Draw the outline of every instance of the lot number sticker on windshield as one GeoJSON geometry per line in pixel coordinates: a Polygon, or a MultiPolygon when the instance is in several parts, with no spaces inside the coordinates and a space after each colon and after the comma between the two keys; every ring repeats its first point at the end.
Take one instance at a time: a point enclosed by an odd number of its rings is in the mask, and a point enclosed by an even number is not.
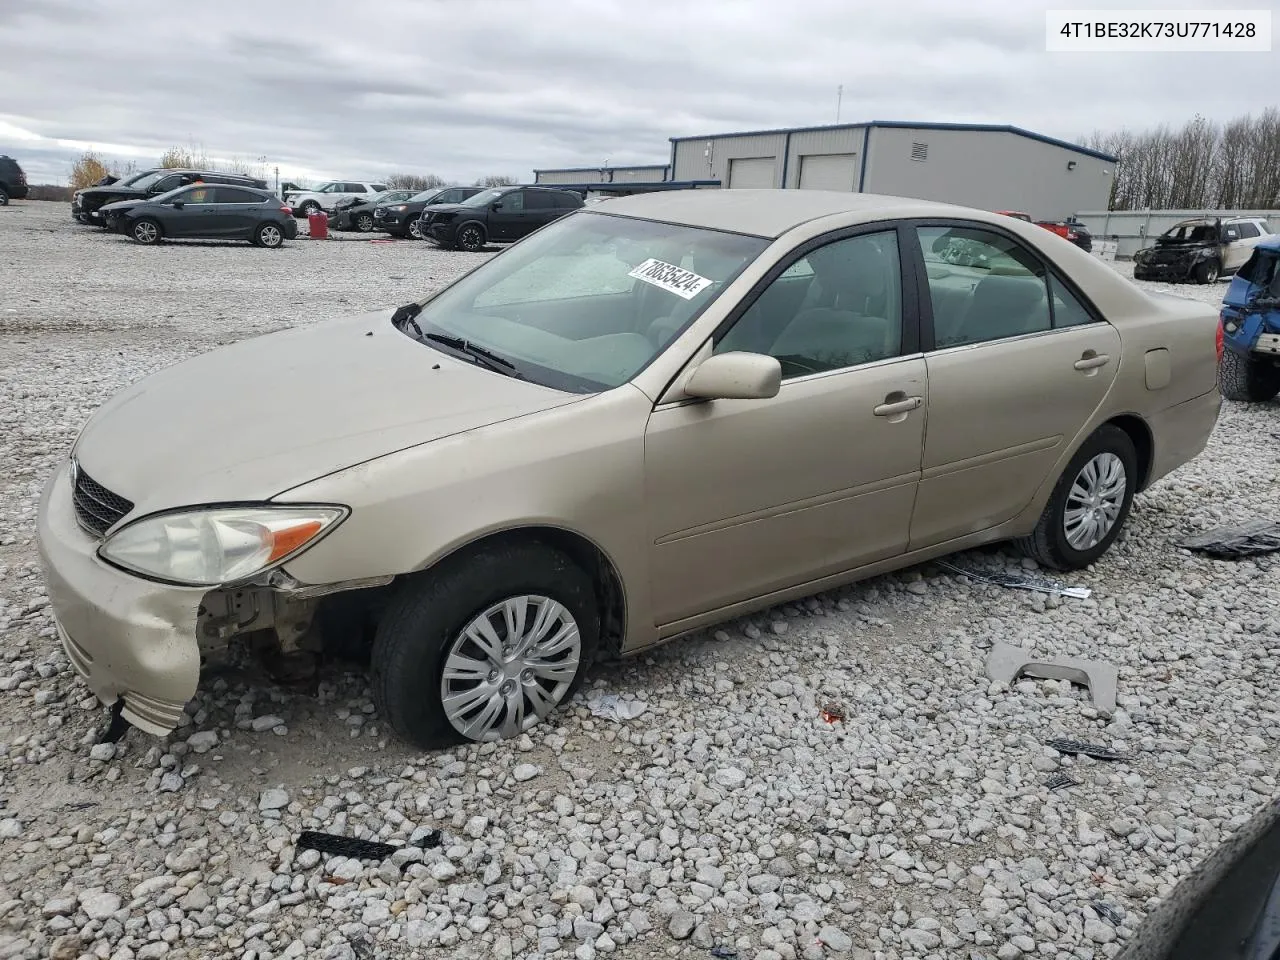
{"type": "Polygon", "coordinates": [[[650,258],[631,271],[630,276],[660,288],[688,300],[692,299],[714,281],[675,265],[654,258],[650,258]]]}

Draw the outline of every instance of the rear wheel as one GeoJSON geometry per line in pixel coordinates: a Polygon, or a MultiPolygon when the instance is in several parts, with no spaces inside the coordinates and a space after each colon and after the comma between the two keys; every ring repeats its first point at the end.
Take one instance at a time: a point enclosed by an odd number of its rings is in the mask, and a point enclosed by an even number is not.
{"type": "Polygon", "coordinates": [[[1118,536],[1129,513],[1138,480],[1137,457],[1133,442],[1125,431],[1107,423],[1093,433],[1072,458],[1056,485],[1032,534],[1018,541],[1020,550],[1043,565],[1060,570],[1073,570],[1085,567],[1097,560],[1118,536]]]}
{"type": "Polygon", "coordinates": [[[1262,358],[1242,355],[1225,348],[1219,361],[1218,378],[1220,391],[1227,400],[1249,402],[1267,402],[1280,394],[1280,367],[1262,358]]]}
{"type": "Polygon", "coordinates": [[[1215,260],[1208,260],[1197,265],[1194,270],[1193,276],[1197,283],[1202,284],[1210,284],[1216,282],[1219,278],[1221,271],[1219,263],[1215,260]]]}
{"type": "Polygon", "coordinates": [[[456,245],[463,250],[470,252],[480,251],[485,243],[485,232],[479,224],[469,223],[459,228],[456,235],[456,245]]]}
{"type": "Polygon", "coordinates": [[[153,245],[159,243],[162,237],[162,231],[158,222],[150,218],[141,218],[133,223],[129,230],[131,236],[136,242],[146,245],[153,245]]]}
{"type": "Polygon", "coordinates": [[[532,541],[490,546],[406,582],[380,618],[374,642],[371,673],[374,698],[380,713],[403,739],[426,749],[461,740],[492,741],[517,735],[542,720],[573,693],[591,662],[599,632],[599,611],[591,578],[567,556],[541,543],[532,541]]]}
{"type": "Polygon", "coordinates": [[[0,206],[4,206],[9,204],[10,199],[8,194],[6,190],[2,187],[0,187],[0,206]]]}
{"type": "Polygon", "coordinates": [[[300,209],[303,216],[308,217],[313,214],[320,212],[320,205],[316,202],[312,200],[308,200],[302,204],[300,209]]]}
{"type": "Polygon", "coordinates": [[[366,233],[371,232],[374,228],[374,220],[371,214],[363,213],[356,217],[355,226],[357,231],[366,233]]]}
{"type": "Polygon", "coordinates": [[[253,241],[257,246],[268,248],[275,248],[281,246],[284,238],[283,231],[276,223],[267,222],[259,225],[254,232],[253,241]]]}

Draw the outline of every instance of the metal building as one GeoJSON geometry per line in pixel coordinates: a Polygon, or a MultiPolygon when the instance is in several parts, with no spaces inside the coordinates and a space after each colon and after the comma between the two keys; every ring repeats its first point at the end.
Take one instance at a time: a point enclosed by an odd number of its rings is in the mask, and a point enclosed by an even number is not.
{"type": "Polygon", "coordinates": [[[1062,219],[1078,211],[1107,208],[1116,157],[1008,125],[875,121],[864,123],[671,138],[670,180],[719,180],[727,187],[846,190],[944,201],[990,210],[1019,210],[1037,219],[1062,219]]]}
{"type": "Polygon", "coordinates": [[[535,184],[557,184],[661,182],[668,179],[668,168],[664,165],[641,165],[618,167],[583,167],[534,170],[535,184]]]}

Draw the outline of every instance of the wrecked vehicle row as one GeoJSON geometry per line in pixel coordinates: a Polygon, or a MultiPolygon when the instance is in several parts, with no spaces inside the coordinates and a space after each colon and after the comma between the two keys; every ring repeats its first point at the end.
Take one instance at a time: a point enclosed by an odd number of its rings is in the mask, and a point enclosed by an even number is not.
{"type": "Polygon", "coordinates": [[[1191,281],[1201,284],[1215,283],[1220,277],[1233,275],[1248,259],[1256,245],[1264,238],[1273,235],[1269,223],[1262,218],[1243,217],[1224,220],[1217,218],[1194,218],[1177,223],[1155,240],[1154,246],[1138,251],[1134,257],[1134,278],[1138,280],[1191,281]]]}
{"type": "Polygon", "coordinates": [[[1273,237],[1261,241],[1228,288],[1221,312],[1220,383],[1223,394],[1227,399],[1250,402],[1266,402],[1280,394],[1280,238],[1273,237]]]}

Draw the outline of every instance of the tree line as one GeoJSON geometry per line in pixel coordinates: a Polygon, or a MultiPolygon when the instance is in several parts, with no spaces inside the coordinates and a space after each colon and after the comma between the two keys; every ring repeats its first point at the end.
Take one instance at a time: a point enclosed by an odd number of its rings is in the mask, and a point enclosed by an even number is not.
{"type": "Polygon", "coordinates": [[[1083,145],[1120,158],[1113,173],[1110,210],[1173,209],[1280,209],[1280,108],[1271,107],[1256,116],[1247,114],[1221,124],[1197,115],[1177,130],[1165,124],[1145,131],[1096,132],[1082,140],[1083,145]]]}
{"type": "MultiPolygon", "coordinates": [[[[199,169],[269,179],[265,162],[236,159],[221,161],[210,158],[202,146],[195,145],[187,147],[174,146],[163,151],[155,167],[169,169],[199,169]]],[[[75,190],[90,186],[109,176],[119,179],[132,175],[140,169],[136,161],[108,161],[94,151],[85,151],[72,165],[69,176],[70,189],[75,190]]],[[[385,183],[392,189],[424,190],[449,185],[444,178],[434,174],[395,173],[386,178],[385,183]]],[[[488,187],[512,185],[518,182],[514,177],[503,175],[486,175],[475,180],[473,186],[488,187]]]]}

